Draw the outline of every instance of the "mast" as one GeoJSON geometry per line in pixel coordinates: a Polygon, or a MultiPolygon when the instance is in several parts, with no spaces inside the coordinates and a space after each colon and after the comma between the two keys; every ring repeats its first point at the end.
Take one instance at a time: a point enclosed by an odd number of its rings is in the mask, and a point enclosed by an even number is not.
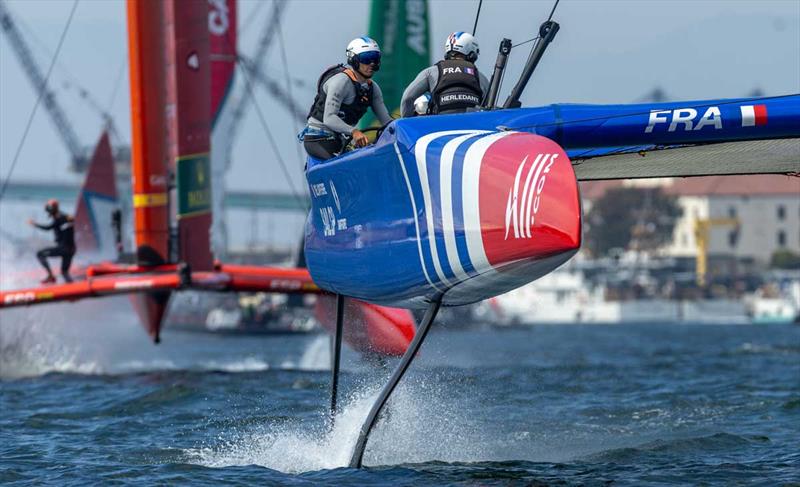
{"type": "Polygon", "coordinates": [[[135,238],[137,261],[142,265],[160,265],[168,260],[169,223],[167,184],[167,156],[165,139],[166,123],[164,114],[166,74],[163,55],[165,51],[163,26],[164,22],[162,3],[143,0],[129,0],[127,4],[127,20],[128,24],[132,130],[132,180],[135,238]]]}

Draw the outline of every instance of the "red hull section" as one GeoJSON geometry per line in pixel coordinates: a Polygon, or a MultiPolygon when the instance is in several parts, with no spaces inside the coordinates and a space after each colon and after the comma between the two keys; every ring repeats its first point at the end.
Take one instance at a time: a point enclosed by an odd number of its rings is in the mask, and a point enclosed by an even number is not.
{"type": "Polygon", "coordinates": [[[569,159],[561,147],[550,139],[525,133],[516,133],[500,139],[491,146],[484,156],[480,174],[479,193],[481,234],[487,260],[491,266],[497,269],[524,259],[537,259],[579,248],[581,236],[580,203],[578,188],[569,159]]]}
{"type": "Polygon", "coordinates": [[[136,294],[130,296],[131,302],[141,322],[145,327],[148,334],[154,343],[160,343],[160,336],[161,328],[172,291],[162,291],[160,292],[155,292],[136,294]]]}
{"type": "MultiPolygon", "coordinates": [[[[355,350],[368,355],[377,355],[400,356],[405,352],[414,336],[416,329],[413,316],[410,311],[404,309],[390,308],[347,298],[345,308],[343,335],[343,339],[349,346],[355,350]]],[[[323,295],[318,298],[314,313],[318,321],[330,332],[335,332],[336,301],[335,297],[328,295],[323,295]]]]}

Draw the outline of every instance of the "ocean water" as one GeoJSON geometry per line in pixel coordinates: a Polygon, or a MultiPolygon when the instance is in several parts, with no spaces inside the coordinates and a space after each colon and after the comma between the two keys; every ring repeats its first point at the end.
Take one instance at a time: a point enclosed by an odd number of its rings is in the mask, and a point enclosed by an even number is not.
{"type": "Polygon", "coordinates": [[[332,424],[327,418],[329,342],[327,336],[225,337],[167,331],[160,347],[149,345],[121,299],[96,304],[89,321],[84,307],[56,306],[0,314],[0,485],[144,484],[441,485],[800,485],[800,326],[701,325],[539,326],[530,328],[458,330],[438,324],[371,435],[361,471],[346,467],[363,418],[390,371],[364,362],[352,351],[344,355],[340,412],[332,424]]]}

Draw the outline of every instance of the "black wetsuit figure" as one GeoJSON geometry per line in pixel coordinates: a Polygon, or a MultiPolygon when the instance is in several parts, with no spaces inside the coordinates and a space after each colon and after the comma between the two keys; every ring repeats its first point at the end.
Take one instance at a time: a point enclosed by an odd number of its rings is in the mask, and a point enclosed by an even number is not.
{"type": "Polygon", "coordinates": [[[45,282],[54,282],[54,278],[50,267],[47,261],[47,257],[61,257],[61,272],[66,282],[73,282],[69,272],[71,262],[76,250],[74,235],[74,221],[72,217],[61,212],[51,215],[52,220],[50,224],[45,225],[34,223],[34,226],[43,230],[53,230],[55,238],[55,246],[51,247],[45,248],[37,252],[37,257],[39,261],[48,273],[48,277],[45,282]]]}

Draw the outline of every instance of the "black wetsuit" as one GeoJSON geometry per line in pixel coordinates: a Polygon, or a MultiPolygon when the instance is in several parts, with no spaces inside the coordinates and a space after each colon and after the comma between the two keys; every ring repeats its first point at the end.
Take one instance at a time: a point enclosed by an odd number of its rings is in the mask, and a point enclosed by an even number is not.
{"type": "Polygon", "coordinates": [[[72,217],[62,213],[58,213],[52,217],[52,223],[45,225],[35,224],[36,227],[45,230],[53,230],[55,238],[55,246],[51,247],[45,248],[37,252],[37,257],[42,265],[47,270],[48,275],[52,276],[52,272],[47,261],[47,257],[61,257],[61,271],[65,281],[70,282],[72,281],[69,271],[72,259],[75,253],[76,249],[74,237],[74,222],[72,217]]]}

